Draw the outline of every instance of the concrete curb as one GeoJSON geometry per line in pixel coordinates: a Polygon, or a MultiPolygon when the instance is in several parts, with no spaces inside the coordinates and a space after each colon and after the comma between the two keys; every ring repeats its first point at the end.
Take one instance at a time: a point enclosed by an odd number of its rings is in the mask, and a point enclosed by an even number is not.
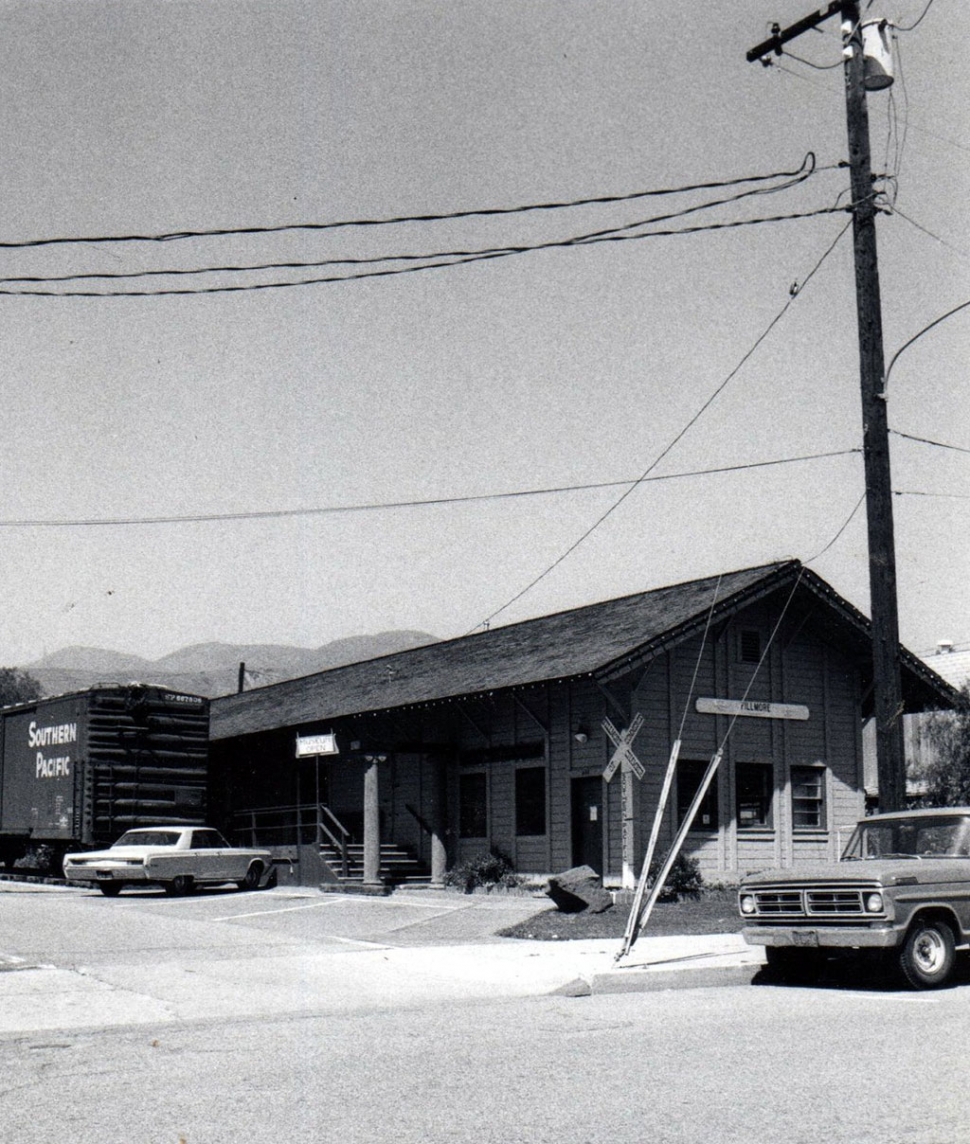
{"type": "Polygon", "coordinates": [[[634,973],[608,972],[577,978],[554,990],[552,995],[571,997],[669,991],[687,989],[702,989],[750,985],[762,969],[762,965],[747,964],[743,965],[722,966],[634,973]]]}
{"type": "Polygon", "coordinates": [[[635,951],[624,960],[584,972],[568,981],[554,992],[563,996],[585,996],[750,985],[764,967],[763,950],[745,946],[736,935],[713,935],[709,937],[657,938],[642,938],[635,951]]]}
{"type": "Polygon", "coordinates": [[[746,985],[750,984],[761,968],[761,964],[746,964],[742,965],[701,967],[625,973],[621,972],[611,972],[595,975],[588,981],[589,993],[598,995],[647,992],[746,985]]]}

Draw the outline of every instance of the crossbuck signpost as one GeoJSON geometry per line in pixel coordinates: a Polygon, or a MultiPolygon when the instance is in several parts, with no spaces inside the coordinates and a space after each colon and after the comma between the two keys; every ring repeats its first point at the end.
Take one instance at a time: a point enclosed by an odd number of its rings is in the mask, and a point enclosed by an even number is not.
{"type": "Polygon", "coordinates": [[[644,777],[645,769],[632,747],[633,740],[643,724],[643,717],[637,712],[626,731],[619,731],[608,717],[603,720],[602,726],[615,749],[603,773],[606,782],[610,782],[617,769],[621,769],[622,785],[622,885],[625,890],[634,888],[636,880],[635,872],[633,775],[640,781],[644,777]]]}

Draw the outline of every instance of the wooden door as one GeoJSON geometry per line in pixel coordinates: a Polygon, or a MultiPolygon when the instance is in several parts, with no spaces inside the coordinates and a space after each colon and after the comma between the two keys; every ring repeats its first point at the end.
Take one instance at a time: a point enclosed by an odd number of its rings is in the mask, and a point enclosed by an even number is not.
{"type": "Polygon", "coordinates": [[[604,783],[600,776],[572,779],[572,861],[574,866],[587,865],[602,875],[603,863],[604,783]]]}

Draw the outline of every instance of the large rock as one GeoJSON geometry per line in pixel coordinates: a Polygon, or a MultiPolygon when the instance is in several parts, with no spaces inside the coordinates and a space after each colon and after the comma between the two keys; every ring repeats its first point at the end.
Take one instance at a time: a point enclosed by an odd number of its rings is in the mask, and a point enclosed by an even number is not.
{"type": "Polygon", "coordinates": [[[599,875],[590,866],[578,866],[570,869],[549,879],[549,886],[547,893],[561,912],[576,913],[586,910],[595,913],[602,912],[614,905],[612,895],[603,888],[599,875]]]}

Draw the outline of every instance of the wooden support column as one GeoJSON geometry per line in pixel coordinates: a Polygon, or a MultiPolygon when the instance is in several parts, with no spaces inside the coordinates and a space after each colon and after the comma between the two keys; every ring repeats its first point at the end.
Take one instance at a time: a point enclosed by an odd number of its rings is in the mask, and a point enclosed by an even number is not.
{"type": "Polygon", "coordinates": [[[434,758],[432,762],[432,779],[430,796],[431,856],[431,885],[438,887],[443,886],[447,867],[447,849],[446,842],[447,820],[447,765],[444,759],[434,758]]]}
{"type": "Polygon", "coordinates": [[[364,778],[364,793],[363,882],[367,885],[377,885],[381,882],[379,877],[380,859],[379,765],[386,756],[371,755],[365,757],[366,767],[364,778]]]}

